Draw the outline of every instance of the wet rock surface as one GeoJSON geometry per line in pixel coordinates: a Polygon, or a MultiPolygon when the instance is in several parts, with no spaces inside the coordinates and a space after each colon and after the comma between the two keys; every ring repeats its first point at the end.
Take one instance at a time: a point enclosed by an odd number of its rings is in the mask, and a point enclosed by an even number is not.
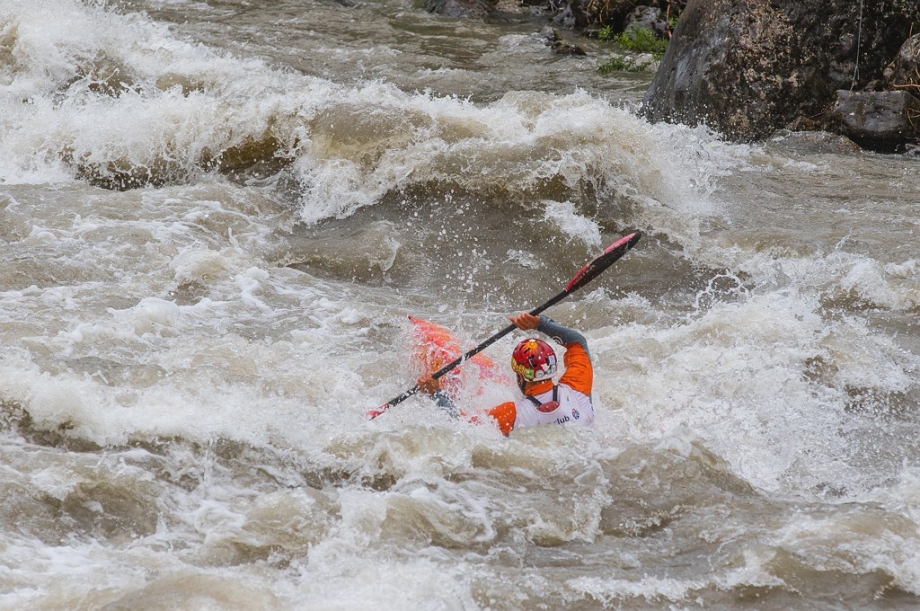
{"type": "MultiPolygon", "coordinates": [[[[761,141],[779,128],[826,130],[849,135],[880,127],[880,133],[860,138],[868,145],[892,151],[917,138],[916,130],[888,128],[889,120],[873,120],[873,108],[880,109],[879,103],[864,103],[866,119],[861,129],[843,120],[838,108],[838,91],[873,91],[886,87],[885,70],[896,57],[905,57],[890,74],[908,75],[916,69],[916,54],[900,50],[920,22],[920,3],[903,1],[874,4],[809,0],[782,0],[771,2],[760,0],[692,0],[687,4],[656,77],[644,98],[643,113],[651,120],[707,125],[734,141],[761,141]]],[[[910,107],[907,97],[889,100],[910,107]]],[[[878,110],[884,117],[898,113],[878,110]]]]}

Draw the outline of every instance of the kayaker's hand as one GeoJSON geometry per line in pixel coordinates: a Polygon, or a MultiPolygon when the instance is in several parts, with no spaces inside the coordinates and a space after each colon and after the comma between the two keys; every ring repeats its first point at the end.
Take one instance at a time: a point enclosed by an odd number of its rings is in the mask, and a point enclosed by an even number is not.
{"type": "Polygon", "coordinates": [[[433,395],[440,389],[440,385],[439,381],[433,378],[429,373],[420,377],[417,381],[417,385],[420,391],[424,392],[429,395],[433,395]]]}
{"type": "Polygon", "coordinates": [[[509,317],[511,321],[518,329],[527,330],[535,329],[540,323],[540,317],[529,313],[528,311],[515,316],[509,317]]]}

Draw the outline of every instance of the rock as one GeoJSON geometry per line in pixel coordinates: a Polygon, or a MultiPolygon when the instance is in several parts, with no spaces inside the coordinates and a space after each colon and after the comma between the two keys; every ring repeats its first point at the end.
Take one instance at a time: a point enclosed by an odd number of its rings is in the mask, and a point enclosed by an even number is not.
{"type": "Polygon", "coordinates": [[[625,31],[634,28],[641,28],[646,29],[652,32],[659,38],[666,39],[669,34],[668,24],[661,11],[658,7],[652,6],[638,6],[627,15],[623,29],[625,31]]]}
{"type": "Polygon", "coordinates": [[[556,2],[550,0],[549,4],[553,15],[553,23],[566,28],[583,28],[589,25],[588,17],[584,10],[583,4],[581,0],[569,0],[565,2],[556,2]]]}
{"type": "Polygon", "coordinates": [[[897,89],[911,89],[916,93],[920,92],[920,33],[907,40],[901,47],[897,56],[886,68],[884,72],[884,78],[890,88],[897,89]]]}
{"type": "Polygon", "coordinates": [[[629,52],[623,53],[615,52],[610,54],[606,62],[598,67],[599,71],[604,74],[612,72],[629,72],[636,73],[641,72],[654,73],[659,68],[659,63],[653,54],[645,53],[633,53],[629,52]]]}
{"type": "Polygon", "coordinates": [[[557,54],[583,56],[587,53],[580,47],[574,44],[568,42],[559,37],[558,32],[554,29],[546,26],[541,32],[553,52],[557,54]]]}
{"type": "Polygon", "coordinates": [[[693,125],[704,123],[735,141],[759,141],[800,118],[810,118],[818,128],[834,129],[833,111],[838,90],[864,87],[871,82],[882,80],[884,67],[895,56],[902,42],[920,25],[920,3],[915,0],[892,0],[882,3],[865,3],[837,0],[690,0],[680,19],[660,67],[644,99],[642,113],[651,121],[678,122],[693,125]]]}
{"type": "Polygon", "coordinates": [[[860,92],[842,90],[837,92],[837,101],[833,112],[850,138],[868,148],[892,152],[903,149],[907,143],[916,143],[920,134],[914,123],[920,126],[920,100],[906,91],[860,92]]]}
{"type": "Polygon", "coordinates": [[[838,134],[822,131],[793,131],[786,129],[776,131],[768,140],[767,144],[773,148],[780,149],[787,153],[814,154],[856,154],[862,151],[860,146],[848,138],[838,134]]]}
{"type": "Polygon", "coordinates": [[[581,28],[591,25],[613,25],[614,29],[622,24],[625,18],[636,5],[636,0],[568,0],[567,3],[573,12],[579,15],[581,23],[576,25],[581,28]]]}
{"type": "Polygon", "coordinates": [[[426,0],[424,7],[429,12],[456,18],[473,18],[482,19],[490,15],[493,11],[493,7],[485,0],[426,0]]]}
{"type": "Polygon", "coordinates": [[[493,10],[493,15],[499,18],[499,22],[511,20],[514,21],[521,17],[540,19],[545,19],[549,13],[549,8],[543,0],[532,0],[528,1],[516,0],[492,0],[493,10]]]}

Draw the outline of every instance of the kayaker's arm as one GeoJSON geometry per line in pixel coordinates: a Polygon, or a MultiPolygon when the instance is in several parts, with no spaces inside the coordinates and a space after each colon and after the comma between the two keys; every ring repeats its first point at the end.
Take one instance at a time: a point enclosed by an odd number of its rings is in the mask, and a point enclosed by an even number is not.
{"type": "Polygon", "coordinates": [[[586,338],[579,332],[558,323],[545,315],[536,316],[529,313],[524,313],[509,318],[520,330],[530,330],[535,329],[548,336],[558,343],[565,346],[576,344],[581,345],[590,357],[586,338]]]}
{"type": "Polygon", "coordinates": [[[586,338],[579,332],[558,323],[544,315],[540,315],[540,324],[535,328],[563,346],[568,346],[574,344],[580,344],[590,359],[590,355],[586,338]]]}
{"type": "Polygon", "coordinates": [[[438,407],[442,409],[453,418],[458,418],[460,414],[458,409],[453,401],[440,387],[439,381],[431,377],[431,375],[425,375],[417,381],[419,390],[431,396],[438,407]]]}

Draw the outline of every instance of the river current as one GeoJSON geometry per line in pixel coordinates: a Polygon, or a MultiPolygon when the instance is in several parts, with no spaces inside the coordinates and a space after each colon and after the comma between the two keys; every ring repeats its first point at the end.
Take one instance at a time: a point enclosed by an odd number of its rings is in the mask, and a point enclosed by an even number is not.
{"type": "MultiPolygon", "coordinates": [[[[553,55],[536,20],[523,16],[485,23],[432,16],[411,1],[0,0],[0,609],[528,610],[533,609],[917,609],[920,594],[920,160],[810,145],[788,134],[757,145],[728,144],[705,128],[647,123],[636,111],[653,75],[597,72],[610,48],[584,39],[587,57],[553,55]],[[507,316],[542,304],[607,244],[636,229],[646,234],[638,246],[592,283],[547,313],[587,335],[595,365],[596,428],[541,427],[501,435],[494,427],[451,420],[424,397],[412,397],[371,422],[364,414],[415,383],[406,332],[409,314],[447,325],[470,347],[507,325],[507,316]]],[[[482,408],[508,390],[489,386],[466,394],[464,409],[482,408]]],[[[521,334],[513,332],[485,352],[502,365],[521,334]]]]}

